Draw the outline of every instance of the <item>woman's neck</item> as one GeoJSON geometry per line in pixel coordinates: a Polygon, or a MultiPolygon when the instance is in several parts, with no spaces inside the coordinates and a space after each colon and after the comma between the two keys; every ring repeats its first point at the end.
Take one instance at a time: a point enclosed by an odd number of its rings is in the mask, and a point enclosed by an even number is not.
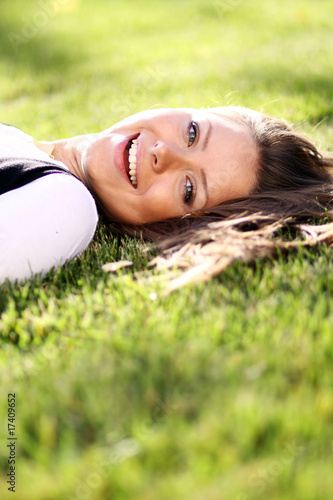
{"type": "Polygon", "coordinates": [[[52,154],[55,160],[59,161],[63,163],[68,167],[69,171],[82,181],[85,184],[87,184],[84,173],[82,167],[82,160],[83,146],[87,136],[78,136],[72,138],[53,141],[54,149],[52,154]]]}

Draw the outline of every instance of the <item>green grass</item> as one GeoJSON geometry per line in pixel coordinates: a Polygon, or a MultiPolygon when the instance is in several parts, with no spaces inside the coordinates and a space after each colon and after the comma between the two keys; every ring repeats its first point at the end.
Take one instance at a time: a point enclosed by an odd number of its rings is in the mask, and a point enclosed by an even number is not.
{"type": "MultiPolygon", "coordinates": [[[[91,247],[78,259],[42,278],[15,285],[7,284],[0,286],[0,416],[1,498],[14,498],[7,490],[7,393],[16,392],[17,432],[17,500],[261,500],[328,500],[332,497],[333,435],[333,251],[325,247],[300,251],[272,262],[259,261],[252,265],[237,263],[211,282],[185,288],[165,297],[159,283],[146,280],[149,255],[142,253],[143,243],[113,236],[101,224],[91,247]],[[100,269],[105,262],[131,257],[134,268],[109,275],[100,269]]],[[[54,1],[65,10],[42,18],[37,16],[48,3],[13,0],[0,4],[0,120],[22,128],[40,140],[98,131],[127,115],[154,106],[210,106],[232,104],[248,106],[288,119],[311,136],[322,149],[333,149],[332,1],[328,0],[207,1],[193,0],[54,1]],[[45,24],[15,51],[7,36],[43,18],[45,24]]]]}

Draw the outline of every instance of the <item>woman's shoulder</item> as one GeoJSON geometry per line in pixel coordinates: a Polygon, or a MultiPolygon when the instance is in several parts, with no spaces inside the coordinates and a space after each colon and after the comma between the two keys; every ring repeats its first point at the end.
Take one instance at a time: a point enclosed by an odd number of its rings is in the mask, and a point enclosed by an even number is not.
{"type": "Polygon", "coordinates": [[[66,217],[67,221],[71,220],[71,224],[87,229],[89,233],[95,231],[98,220],[98,213],[94,197],[83,183],[73,175],[68,175],[60,172],[44,176],[31,184],[36,194],[42,197],[50,208],[52,210],[57,213],[61,212],[66,217]]]}
{"type": "Polygon", "coordinates": [[[48,270],[76,257],[88,246],[94,235],[98,220],[97,208],[94,199],[83,183],[73,176],[62,173],[53,173],[39,178],[19,188],[7,192],[0,196],[0,244],[0,283],[6,278],[14,281],[28,278],[33,274],[41,273],[45,274],[48,270]]]}

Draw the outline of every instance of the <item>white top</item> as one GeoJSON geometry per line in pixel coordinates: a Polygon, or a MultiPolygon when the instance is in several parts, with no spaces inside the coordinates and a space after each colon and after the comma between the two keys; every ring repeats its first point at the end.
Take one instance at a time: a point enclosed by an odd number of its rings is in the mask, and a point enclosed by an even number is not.
{"type": "MultiPolygon", "coordinates": [[[[0,284],[7,278],[12,281],[26,279],[35,274],[46,274],[50,269],[58,266],[75,257],[88,246],[94,235],[98,220],[98,215],[94,199],[82,182],[70,175],[59,173],[52,173],[37,179],[28,184],[0,195],[0,284]]],[[[27,158],[44,160],[68,169],[63,163],[53,160],[45,153],[34,145],[32,137],[16,128],[0,124],[0,158],[27,158]]]]}

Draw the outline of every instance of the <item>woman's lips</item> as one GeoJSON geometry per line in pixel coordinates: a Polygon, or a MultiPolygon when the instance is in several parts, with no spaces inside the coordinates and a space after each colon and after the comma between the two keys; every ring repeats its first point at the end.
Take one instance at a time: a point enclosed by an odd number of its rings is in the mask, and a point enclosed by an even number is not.
{"type": "MultiPolygon", "coordinates": [[[[129,153],[129,149],[128,146],[131,140],[139,138],[139,134],[134,134],[136,135],[130,136],[125,137],[117,141],[115,148],[115,153],[114,157],[115,161],[115,165],[121,174],[134,189],[138,186],[133,186],[129,178],[129,161],[128,157],[129,153]]],[[[138,168],[137,173],[138,175],[138,168]]]]}

